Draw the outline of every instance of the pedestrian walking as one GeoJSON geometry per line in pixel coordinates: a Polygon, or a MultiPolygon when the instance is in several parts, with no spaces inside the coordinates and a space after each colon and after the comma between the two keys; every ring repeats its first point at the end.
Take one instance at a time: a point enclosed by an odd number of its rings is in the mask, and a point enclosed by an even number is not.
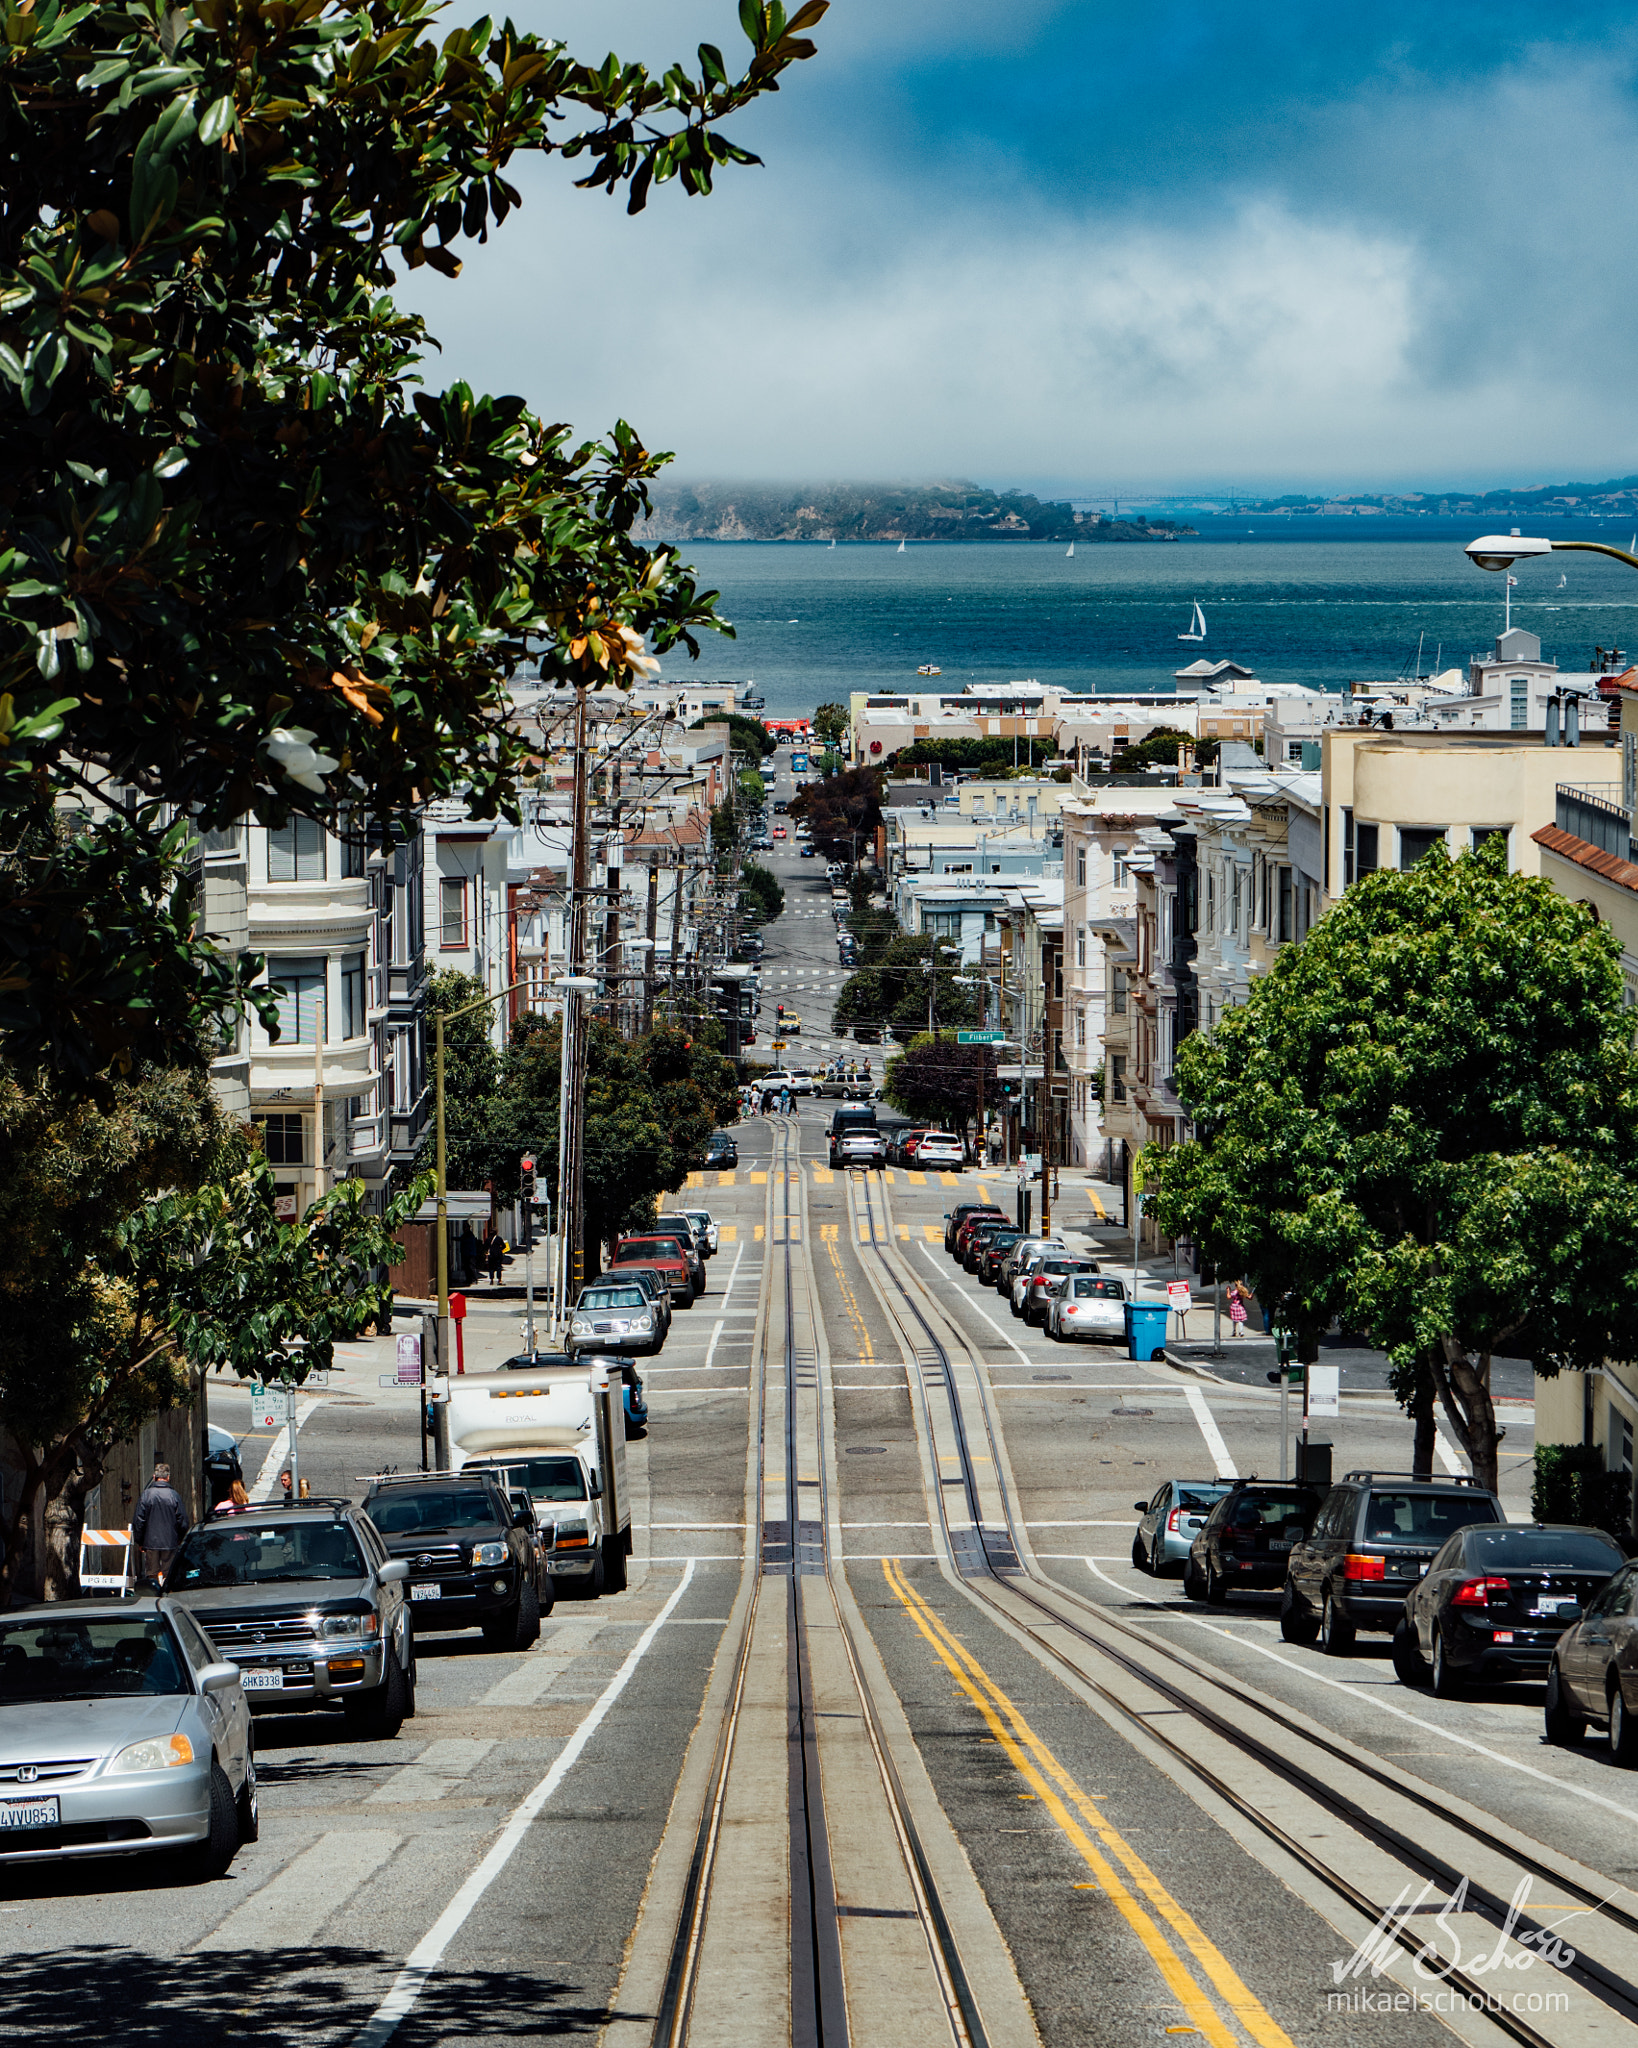
{"type": "Polygon", "coordinates": [[[190,1526],[190,1517],[180,1495],[171,1484],[171,1472],[168,1463],[159,1460],[154,1467],[152,1480],[140,1498],[131,1522],[132,1542],[143,1550],[145,1576],[157,1580],[164,1576],[190,1526]]]}
{"type": "Polygon", "coordinates": [[[488,1276],[493,1284],[501,1280],[506,1247],[505,1241],[500,1232],[491,1224],[484,1248],[488,1276]]]}
{"type": "Polygon", "coordinates": [[[480,1253],[479,1242],[469,1220],[463,1226],[458,1241],[458,1266],[463,1284],[469,1284],[477,1278],[480,1270],[480,1253]]]}
{"type": "Polygon", "coordinates": [[[1246,1296],[1242,1283],[1236,1281],[1230,1283],[1228,1290],[1228,1304],[1232,1335],[1236,1338],[1243,1337],[1248,1314],[1246,1296]]]}

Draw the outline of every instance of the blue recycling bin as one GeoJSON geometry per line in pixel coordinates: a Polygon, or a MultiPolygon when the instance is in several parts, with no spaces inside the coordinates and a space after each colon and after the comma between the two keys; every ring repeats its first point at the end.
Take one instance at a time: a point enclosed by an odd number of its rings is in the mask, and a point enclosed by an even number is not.
{"type": "Polygon", "coordinates": [[[1162,1356],[1164,1352],[1170,1308],[1167,1303],[1143,1303],[1127,1301],[1124,1308],[1128,1358],[1146,1363],[1162,1356]]]}

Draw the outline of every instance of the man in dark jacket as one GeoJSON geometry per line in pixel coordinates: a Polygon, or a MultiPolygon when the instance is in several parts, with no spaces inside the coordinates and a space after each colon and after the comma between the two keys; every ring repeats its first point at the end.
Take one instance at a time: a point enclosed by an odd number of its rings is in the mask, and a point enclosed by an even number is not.
{"type": "Polygon", "coordinates": [[[143,1550],[145,1574],[150,1578],[161,1579],[190,1527],[190,1519],[181,1495],[172,1487],[169,1464],[160,1462],[155,1465],[152,1481],[142,1494],[132,1518],[132,1541],[143,1550]]]}

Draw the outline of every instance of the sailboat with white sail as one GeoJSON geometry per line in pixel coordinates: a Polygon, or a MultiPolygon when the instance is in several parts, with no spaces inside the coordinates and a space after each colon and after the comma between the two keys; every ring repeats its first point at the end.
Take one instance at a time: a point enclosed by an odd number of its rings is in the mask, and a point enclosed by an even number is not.
{"type": "Polygon", "coordinates": [[[1072,559],[1075,554],[1075,546],[1072,541],[1066,548],[1066,559],[1072,559]]]}
{"type": "Polygon", "coordinates": [[[906,545],[902,539],[896,552],[902,555],[906,550],[906,545]]]}
{"type": "Polygon", "coordinates": [[[1179,641],[1194,642],[1204,641],[1207,632],[1205,617],[1201,605],[1196,600],[1193,605],[1189,630],[1178,634],[1179,641]]]}

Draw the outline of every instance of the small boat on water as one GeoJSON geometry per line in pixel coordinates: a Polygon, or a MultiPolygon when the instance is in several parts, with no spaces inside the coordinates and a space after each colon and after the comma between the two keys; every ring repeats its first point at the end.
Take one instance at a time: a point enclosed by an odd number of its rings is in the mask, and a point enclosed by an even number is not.
{"type": "Polygon", "coordinates": [[[896,553],[903,554],[906,550],[906,544],[902,539],[899,544],[896,553]]]}
{"type": "Polygon", "coordinates": [[[1567,583],[1567,575],[1561,573],[1557,587],[1561,589],[1566,587],[1567,583]]]}
{"type": "Polygon", "coordinates": [[[1075,552],[1075,547],[1072,541],[1066,549],[1066,559],[1073,559],[1075,552]]]}
{"type": "Polygon", "coordinates": [[[1206,623],[1202,607],[1196,600],[1193,606],[1189,630],[1181,633],[1177,636],[1180,641],[1198,642],[1206,638],[1206,623]]]}
{"type": "Polygon", "coordinates": [[[917,675],[935,677],[942,674],[941,667],[934,665],[923,665],[918,667],[917,675]]]}

